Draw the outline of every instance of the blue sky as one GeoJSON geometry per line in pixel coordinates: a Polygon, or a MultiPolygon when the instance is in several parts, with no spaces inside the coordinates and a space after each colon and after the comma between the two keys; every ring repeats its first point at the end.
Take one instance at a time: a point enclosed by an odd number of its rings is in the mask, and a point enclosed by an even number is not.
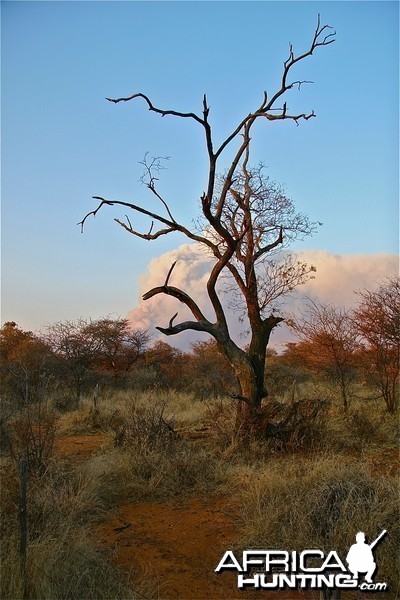
{"type": "Polygon", "coordinates": [[[264,161],[270,177],[284,184],[299,210],[324,223],[318,234],[297,246],[341,255],[398,253],[398,83],[399,29],[398,2],[95,2],[33,2],[2,1],[2,321],[13,319],[25,328],[35,329],[57,320],[109,314],[125,316],[138,302],[138,276],[146,271],[149,261],[185,241],[172,235],[151,244],[128,235],[111,220],[119,213],[111,208],[88,222],[83,235],[76,223],[95,206],[90,196],[97,195],[156,207],[139,180],[143,168],[138,164],[145,152],[171,156],[159,186],[180,219],[188,223],[196,217],[207,170],[202,131],[194,122],[155,115],[141,101],[112,105],[104,99],[144,91],[158,107],[201,113],[202,94],[207,93],[216,142],[225,138],[242,117],[260,104],[263,90],[276,91],[290,41],[298,53],[308,48],[318,16],[337,31],[337,41],[298,65],[294,77],[316,82],[290,93],[287,99],[290,110],[315,111],[317,117],[297,127],[291,122],[260,123],[255,130],[253,162],[264,161]]]}

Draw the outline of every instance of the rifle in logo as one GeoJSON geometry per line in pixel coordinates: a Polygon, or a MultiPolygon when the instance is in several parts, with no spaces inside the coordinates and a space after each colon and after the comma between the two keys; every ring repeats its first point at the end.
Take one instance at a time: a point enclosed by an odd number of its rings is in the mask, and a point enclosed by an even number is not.
{"type": "Polygon", "coordinates": [[[365,543],[365,536],[364,532],[358,532],[356,536],[356,544],[353,544],[350,548],[346,558],[349,568],[355,579],[357,579],[360,573],[365,573],[364,579],[368,583],[372,583],[372,577],[376,569],[376,563],[373,555],[372,550],[388,531],[383,530],[379,536],[370,544],[365,543]]]}

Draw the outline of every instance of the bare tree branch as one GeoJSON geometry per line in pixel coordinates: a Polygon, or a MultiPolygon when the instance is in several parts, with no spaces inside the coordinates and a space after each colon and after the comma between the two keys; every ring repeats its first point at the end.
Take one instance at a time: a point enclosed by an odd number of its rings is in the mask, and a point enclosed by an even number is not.
{"type": "Polygon", "coordinates": [[[171,211],[167,203],[155,188],[155,181],[158,181],[158,177],[154,176],[154,170],[158,174],[160,170],[164,169],[161,163],[162,160],[169,160],[169,157],[153,157],[149,165],[147,161],[147,157],[148,153],[146,153],[143,161],[138,162],[145,167],[145,175],[146,173],[148,178],[147,182],[144,174],[141,179],[141,180],[147,187],[157,198],[163,205],[169,217],[174,224],[176,221],[172,215],[171,211]]]}
{"type": "Polygon", "coordinates": [[[100,199],[101,201],[97,208],[94,210],[86,214],[82,221],[81,221],[76,224],[81,226],[81,231],[83,234],[84,226],[85,222],[89,216],[97,217],[96,216],[97,214],[102,207],[104,205],[108,205],[112,206],[113,202],[105,200],[104,198],[94,197],[92,198],[100,199]]]}
{"type": "Polygon", "coordinates": [[[205,323],[193,321],[188,321],[172,326],[171,325],[167,328],[163,328],[159,326],[155,328],[167,336],[176,335],[184,331],[190,330],[195,331],[203,332],[207,332],[213,335],[214,326],[210,323],[207,322],[205,323]]]}
{"type": "Polygon", "coordinates": [[[296,115],[287,115],[285,103],[280,115],[272,115],[267,113],[272,110],[276,101],[291,88],[296,85],[301,86],[302,83],[312,83],[307,81],[295,81],[289,84],[287,82],[287,78],[291,69],[294,65],[307,57],[312,55],[315,49],[320,46],[326,46],[334,42],[336,33],[329,25],[320,26],[320,15],[318,15],[317,25],[311,45],[308,51],[296,57],[293,52],[293,48],[290,44],[289,51],[289,57],[284,63],[284,67],[281,84],[281,88],[273,95],[271,99],[267,103],[267,94],[265,91],[263,100],[257,111],[248,115],[243,119],[232,133],[228,136],[215,153],[217,159],[224,150],[250,120],[264,115],[269,120],[287,119],[294,120],[297,124],[300,119],[308,120],[315,116],[314,111],[308,114],[304,113],[296,115]],[[328,30],[333,30],[323,37],[322,34],[328,30]]]}
{"type": "Polygon", "coordinates": [[[171,329],[173,326],[173,322],[178,315],[178,313],[175,313],[172,317],[169,322],[169,328],[171,329]]]}
{"type": "Polygon", "coordinates": [[[207,285],[207,291],[217,317],[217,323],[227,331],[227,325],[225,313],[223,307],[216,291],[216,284],[220,274],[225,266],[227,265],[233,254],[235,248],[228,248],[224,254],[214,266],[211,272],[207,285]]]}
{"type": "MultiPolygon", "coordinates": [[[[289,58],[284,62],[284,66],[281,83],[281,88],[278,90],[265,107],[264,112],[271,110],[275,103],[285,92],[293,87],[297,82],[287,83],[287,79],[291,69],[295,64],[303,60],[307,57],[312,55],[315,49],[320,46],[326,46],[334,42],[336,33],[329,25],[321,26],[320,21],[320,16],[318,13],[317,25],[312,42],[308,51],[307,51],[297,57],[294,55],[292,43],[289,47],[289,58]],[[329,33],[322,38],[322,34],[328,30],[333,30],[329,33]]],[[[293,118],[295,121],[301,118],[307,118],[303,115],[299,115],[297,118],[288,116],[285,118],[293,118]]],[[[312,113],[308,118],[315,115],[312,113]]]]}
{"type": "Polygon", "coordinates": [[[168,219],[134,204],[115,200],[110,201],[98,196],[93,196],[93,199],[100,200],[100,203],[96,209],[86,214],[82,221],[77,224],[81,226],[81,231],[83,232],[85,221],[91,216],[95,216],[104,205],[113,206],[123,206],[150,217],[155,220],[167,225],[167,229],[163,229],[154,234],[151,234],[154,224],[152,223],[148,234],[141,234],[132,229],[130,226],[123,223],[117,219],[113,219],[127,231],[132,234],[143,239],[150,240],[156,239],[161,235],[177,231],[182,233],[192,240],[201,244],[208,246],[215,255],[219,256],[218,247],[211,240],[204,236],[196,234],[191,231],[184,226],[174,221],[168,219]]]}
{"type": "Polygon", "coordinates": [[[150,290],[143,295],[143,300],[147,300],[159,294],[165,294],[173,297],[177,299],[188,307],[196,319],[201,322],[209,323],[196,303],[189,295],[178,288],[171,286],[166,285],[162,286],[156,287],[150,290]]]}
{"type": "Polygon", "coordinates": [[[275,248],[279,245],[283,243],[283,229],[281,225],[278,238],[272,243],[264,247],[259,249],[254,255],[254,262],[255,262],[263,255],[269,252],[275,248]]]}
{"type": "Polygon", "coordinates": [[[136,93],[128,97],[124,97],[115,99],[110,98],[106,98],[108,101],[116,104],[120,102],[127,102],[134,99],[139,97],[145,100],[149,108],[149,110],[159,114],[163,117],[169,115],[186,118],[191,118],[195,120],[204,126],[204,121],[194,113],[186,113],[173,110],[166,110],[160,109],[155,107],[150,100],[145,94],[141,93],[136,93]]]}
{"type": "Polygon", "coordinates": [[[123,228],[131,234],[142,239],[149,240],[154,240],[163,235],[170,233],[176,230],[172,228],[158,230],[155,234],[150,234],[153,228],[154,222],[152,222],[149,233],[145,234],[142,234],[133,229],[131,224],[127,215],[126,214],[126,218],[128,222],[128,225],[116,218],[114,218],[114,221],[123,228]]]}
{"type": "Polygon", "coordinates": [[[177,261],[175,261],[172,265],[169,270],[165,281],[164,286],[167,286],[173,270],[175,266],[177,263],[177,261]]]}

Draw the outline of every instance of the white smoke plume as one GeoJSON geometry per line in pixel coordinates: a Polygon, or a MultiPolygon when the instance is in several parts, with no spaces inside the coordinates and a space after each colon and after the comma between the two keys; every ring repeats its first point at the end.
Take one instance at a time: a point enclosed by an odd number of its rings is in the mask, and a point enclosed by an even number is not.
{"type": "MultiPolygon", "coordinates": [[[[315,278],[299,288],[297,292],[285,301],[284,312],[294,312],[303,306],[307,297],[349,308],[357,303],[358,298],[355,292],[365,289],[373,290],[388,276],[398,274],[398,257],[390,254],[362,255],[336,255],[323,250],[307,250],[297,254],[299,259],[315,266],[317,270],[315,278]]],[[[213,260],[195,244],[185,244],[172,251],[167,252],[151,261],[145,274],[140,277],[140,291],[141,295],[154,287],[162,285],[173,262],[178,261],[170,279],[169,284],[184,290],[195,300],[208,318],[213,319],[212,308],[207,296],[206,284],[213,260]]],[[[187,350],[193,342],[199,339],[208,339],[209,335],[196,332],[187,332],[167,338],[156,330],[156,326],[166,327],[173,314],[179,313],[175,323],[192,318],[189,310],[177,300],[167,296],[160,294],[145,302],[143,301],[127,315],[135,328],[147,329],[152,335],[153,340],[160,338],[177,347],[187,350]]],[[[243,334],[244,326],[232,310],[226,309],[232,337],[241,345],[246,343],[246,338],[243,334]]],[[[279,349],[285,341],[293,339],[287,328],[283,325],[275,329],[270,345],[279,349]]]]}

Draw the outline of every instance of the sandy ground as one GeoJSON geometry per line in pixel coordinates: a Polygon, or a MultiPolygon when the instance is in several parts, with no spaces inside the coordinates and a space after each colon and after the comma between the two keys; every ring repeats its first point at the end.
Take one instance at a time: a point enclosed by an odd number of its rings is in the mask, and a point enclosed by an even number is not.
{"type": "MultiPolygon", "coordinates": [[[[318,599],[320,594],[311,591],[305,592],[286,591],[274,592],[263,590],[237,590],[236,574],[228,572],[216,574],[215,569],[225,551],[233,548],[238,536],[234,523],[234,516],[226,498],[193,498],[162,503],[148,502],[132,504],[124,501],[110,513],[94,528],[93,543],[99,550],[111,551],[111,562],[124,571],[133,573],[137,581],[156,581],[159,597],[164,600],[239,600],[255,598],[283,600],[318,599]]],[[[59,455],[78,461],[84,460],[108,442],[109,438],[106,434],[99,433],[88,435],[62,435],[57,438],[56,450],[59,455]]],[[[393,449],[383,449],[372,460],[375,471],[390,473],[399,466],[399,453],[393,449]]],[[[343,600],[347,594],[342,594],[343,600]]]]}
{"type": "Polygon", "coordinates": [[[75,435],[61,435],[56,437],[55,444],[55,450],[56,454],[62,457],[69,457],[75,461],[83,460],[89,457],[94,452],[98,450],[106,443],[109,438],[110,437],[103,433],[93,433],[95,434],[75,435]]]}
{"type": "Polygon", "coordinates": [[[305,594],[295,593],[241,590],[237,589],[235,574],[226,572],[217,575],[214,571],[225,551],[231,548],[237,537],[232,516],[229,512],[226,498],[201,499],[193,498],[168,504],[153,503],[120,506],[111,519],[104,521],[98,528],[96,535],[100,547],[113,548],[114,552],[113,562],[125,570],[132,568],[136,572],[157,580],[161,597],[170,600],[237,600],[245,598],[267,598],[285,600],[318,597],[311,593],[305,594]]]}

